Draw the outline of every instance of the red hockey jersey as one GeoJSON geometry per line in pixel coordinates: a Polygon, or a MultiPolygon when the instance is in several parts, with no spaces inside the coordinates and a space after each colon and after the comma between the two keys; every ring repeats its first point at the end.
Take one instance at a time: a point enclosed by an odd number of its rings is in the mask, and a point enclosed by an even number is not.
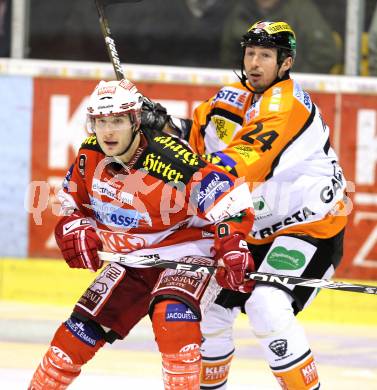
{"type": "Polygon", "coordinates": [[[127,253],[131,251],[140,255],[149,255],[157,253],[167,259],[173,259],[188,255],[210,256],[210,250],[213,245],[213,234],[210,227],[216,222],[244,211],[238,229],[247,234],[252,226],[250,187],[241,179],[237,179],[231,174],[203,160],[178,138],[155,132],[142,133],[142,141],[132,160],[127,164],[121,163],[112,157],[106,157],[98,144],[95,135],[86,139],[79,150],[76,160],[67,174],[60,196],[64,213],[69,213],[72,208],[80,209],[86,216],[91,218],[104,245],[104,250],[127,253]]]}

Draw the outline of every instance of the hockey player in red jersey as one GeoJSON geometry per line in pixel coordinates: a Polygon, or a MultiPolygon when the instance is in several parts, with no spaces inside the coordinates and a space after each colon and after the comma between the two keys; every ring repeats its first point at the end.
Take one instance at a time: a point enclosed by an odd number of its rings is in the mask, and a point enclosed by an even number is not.
{"type": "Polygon", "coordinates": [[[209,265],[221,258],[224,264],[214,278],[200,273],[150,268],[133,268],[113,263],[106,266],[77,302],[72,314],[56,331],[49,348],[31,381],[29,389],[65,389],[81,373],[81,368],[107,342],[111,343],[126,336],[134,325],[149,312],[162,360],[165,389],[198,390],[201,361],[200,347],[201,341],[200,320],[208,305],[213,302],[219,290],[218,285],[240,291],[251,291],[254,281],[244,282],[245,271],[255,269],[244,238],[250,231],[253,219],[249,186],[243,181],[204,161],[177,138],[152,131],[146,133],[140,132],[140,114],[142,98],[133,84],[126,80],[99,83],[90,98],[88,108],[88,127],[95,133],[83,142],[76,159],[68,173],[60,195],[63,213],[55,229],[56,241],[69,267],[99,270],[103,265],[98,255],[98,250],[156,256],[167,259],[193,262],[196,256],[203,256],[209,265]]]}

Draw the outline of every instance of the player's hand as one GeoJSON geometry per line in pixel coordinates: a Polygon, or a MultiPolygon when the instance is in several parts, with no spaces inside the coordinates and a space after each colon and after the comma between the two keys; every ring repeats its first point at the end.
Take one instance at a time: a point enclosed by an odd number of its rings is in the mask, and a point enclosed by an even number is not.
{"type": "Polygon", "coordinates": [[[245,281],[245,276],[246,272],[251,272],[255,270],[254,261],[248,249],[246,241],[243,240],[241,234],[233,234],[235,235],[228,236],[218,239],[215,245],[215,257],[218,261],[222,260],[224,266],[219,266],[215,275],[217,281],[220,286],[224,288],[246,293],[251,292],[256,282],[252,280],[245,281]]]}
{"type": "Polygon", "coordinates": [[[159,103],[154,102],[148,98],[144,96],[143,99],[143,103],[141,113],[141,129],[147,131],[155,130],[162,131],[165,125],[168,121],[170,117],[167,113],[167,109],[159,103]]]}
{"type": "Polygon", "coordinates": [[[55,231],[55,235],[56,241],[61,251],[63,256],[70,268],[86,268],[95,271],[102,267],[103,263],[99,258],[97,251],[102,249],[102,243],[95,230],[86,217],[80,211],[76,211],[69,216],[62,217],[56,226],[55,231]]]}

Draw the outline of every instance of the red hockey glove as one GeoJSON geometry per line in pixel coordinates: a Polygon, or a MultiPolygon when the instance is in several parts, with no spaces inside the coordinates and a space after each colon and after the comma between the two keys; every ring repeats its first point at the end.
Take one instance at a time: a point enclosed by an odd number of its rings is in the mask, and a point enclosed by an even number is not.
{"type": "Polygon", "coordinates": [[[72,215],[61,218],[55,229],[55,235],[56,241],[61,251],[63,256],[70,268],[86,268],[95,271],[102,267],[103,263],[104,262],[99,259],[97,251],[102,249],[102,243],[95,230],[86,217],[80,211],[75,211],[72,215]]]}
{"type": "Polygon", "coordinates": [[[251,272],[255,270],[254,261],[248,249],[246,241],[245,242],[240,234],[235,234],[230,236],[226,236],[217,240],[215,247],[215,258],[218,260],[223,259],[224,267],[220,266],[217,270],[215,276],[219,285],[224,288],[246,293],[251,292],[256,282],[252,280],[245,281],[245,276],[246,272],[251,272]]]}

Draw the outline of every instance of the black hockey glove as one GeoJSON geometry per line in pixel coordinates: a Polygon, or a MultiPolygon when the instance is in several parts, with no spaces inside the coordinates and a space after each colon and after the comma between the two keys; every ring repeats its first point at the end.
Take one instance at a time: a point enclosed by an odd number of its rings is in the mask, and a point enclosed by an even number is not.
{"type": "Polygon", "coordinates": [[[183,139],[188,140],[190,131],[192,124],[192,120],[188,119],[183,119],[170,116],[167,112],[166,108],[159,103],[153,102],[148,98],[144,96],[143,99],[143,103],[141,113],[141,130],[148,131],[155,130],[159,131],[163,131],[166,124],[168,125],[166,131],[166,133],[175,135],[183,139]]]}
{"type": "Polygon", "coordinates": [[[144,96],[143,99],[143,103],[141,113],[141,130],[148,131],[155,130],[162,131],[165,125],[170,117],[167,113],[167,109],[159,103],[154,102],[144,96]]]}

